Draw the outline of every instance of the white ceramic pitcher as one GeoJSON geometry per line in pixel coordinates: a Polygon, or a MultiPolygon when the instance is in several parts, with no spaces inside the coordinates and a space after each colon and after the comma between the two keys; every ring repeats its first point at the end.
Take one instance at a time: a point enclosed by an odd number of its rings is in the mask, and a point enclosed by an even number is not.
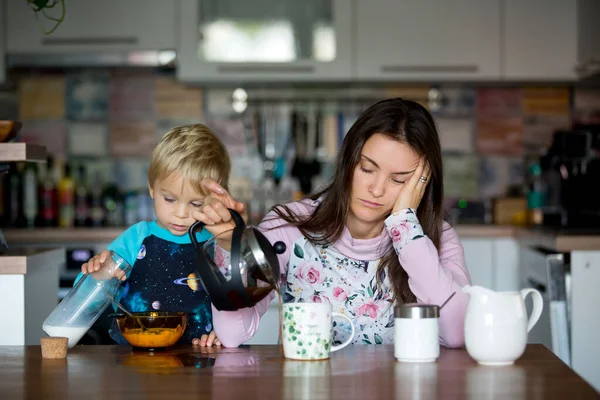
{"type": "Polygon", "coordinates": [[[526,347],[528,333],[538,321],[543,309],[543,300],[539,291],[530,288],[512,292],[496,292],[480,286],[465,286],[461,290],[470,296],[467,308],[465,322],[465,338],[466,348],[470,356],[480,364],[487,365],[510,365],[522,355],[526,347]],[[530,317],[528,318],[524,300],[526,296],[532,293],[533,309],[530,317]]]}

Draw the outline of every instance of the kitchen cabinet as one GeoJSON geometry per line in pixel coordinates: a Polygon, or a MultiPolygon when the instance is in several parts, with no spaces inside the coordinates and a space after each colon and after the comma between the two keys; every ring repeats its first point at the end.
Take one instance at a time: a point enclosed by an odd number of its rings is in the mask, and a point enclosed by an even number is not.
{"type": "Polygon", "coordinates": [[[57,295],[59,283],[59,267],[65,260],[65,254],[63,249],[10,249],[8,253],[0,255],[0,301],[6,305],[3,309],[3,325],[12,328],[0,330],[0,345],[39,345],[40,338],[46,335],[41,330],[43,322],[57,304],[57,295]]]}
{"type": "MultiPolygon", "coordinates": [[[[600,328],[600,319],[596,317],[600,296],[597,283],[600,279],[600,249],[598,239],[576,235],[570,238],[564,237],[547,238],[542,235],[534,235],[528,238],[523,238],[519,243],[522,281],[519,289],[532,287],[539,290],[544,300],[544,307],[538,321],[528,335],[528,343],[541,343],[551,350],[566,364],[572,368],[598,390],[600,389],[600,343],[597,339],[597,333],[600,328]],[[569,241],[578,245],[578,249],[569,249],[561,244],[569,241]],[[562,277],[558,273],[562,269],[562,277]]],[[[528,305],[529,313],[532,308],[528,305]]]]}
{"type": "Polygon", "coordinates": [[[510,236],[505,238],[495,238],[493,241],[493,256],[494,262],[493,274],[494,290],[501,291],[514,291],[519,289],[520,279],[520,267],[519,248],[518,241],[510,236]]]}
{"type": "Polygon", "coordinates": [[[471,277],[472,284],[489,288],[496,291],[513,291],[518,289],[520,284],[519,265],[519,250],[517,242],[514,238],[509,237],[479,238],[468,237],[460,239],[464,250],[465,261],[471,277]]]}
{"type": "Polygon", "coordinates": [[[356,8],[355,56],[354,61],[356,78],[362,80],[380,81],[391,80],[425,81],[440,80],[448,81],[457,80],[496,80],[500,78],[501,35],[500,0],[448,0],[444,1],[432,0],[371,0],[355,2],[356,8]]]}
{"type": "Polygon", "coordinates": [[[600,391],[600,341],[598,341],[597,334],[600,330],[600,320],[597,316],[598,311],[597,307],[600,302],[600,292],[597,285],[600,280],[600,250],[593,251],[575,251],[571,253],[571,291],[572,295],[571,304],[571,342],[572,368],[592,385],[596,390],[600,391]]]}
{"type": "MultiPolygon", "coordinates": [[[[179,2],[175,1],[152,0],[138,1],[106,0],[101,1],[89,0],[66,1],[67,12],[63,23],[50,35],[45,35],[39,27],[34,13],[24,0],[7,2],[7,12],[10,17],[7,22],[7,51],[11,54],[36,53],[86,53],[104,51],[174,50],[176,46],[176,12],[179,2]]],[[[55,10],[54,16],[60,10],[55,10]]]]}
{"type": "Polygon", "coordinates": [[[461,239],[461,241],[464,251],[466,265],[470,275],[472,285],[482,286],[488,288],[493,289],[494,264],[493,253],[493,240],[489,239],[470,239],[461,239]]]}
{"type": "Polygon", "coordinates": [[[577,0],[578,47],[578,63],[577,70],[579,78],[585,79],[600,72],[600,24],[597,23],[600,16],[600,2],[597,0],[577,0]]]}
{"type": "Polygon", "coordinates": [[[572,0],[506,0],[502,2],[504,21],[502,47],[503,78],[509,80],[556,80],[571,81],[577,78],[576,68],[577,64],[577,3],[572,0]]]}
{"type": "Polygon", "coordinates": [[[0,85],[2,85],[6,79],[6,69],[5,60],[6,56],[5,51],[6,33],[6,29],[5,29],[7,17],[6,14],[6,6],[4,0],[0,0],[0,85]]]}
{"type": "Polygon", "coordinates": [[[178,77],[183,81],[203,84],[220,83],[257,82],[348,81],[351,77],[352,1],[344,0],[253,0],[182,0],[179,15],[178,77]]]}

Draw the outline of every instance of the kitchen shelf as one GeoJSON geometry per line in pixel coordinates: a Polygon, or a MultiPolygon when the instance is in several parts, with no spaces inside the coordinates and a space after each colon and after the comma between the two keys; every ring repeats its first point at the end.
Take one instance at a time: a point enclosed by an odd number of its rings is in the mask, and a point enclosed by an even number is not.
{"type": "Polygon", "coordinates": [[[37,162],[46,162],[47,158],[46,148],[42,146],[24,143],[4,143],[0,145],[0,162],[18,162],[22,161],[37,162]]]}
{"type": "Polygon", "coordinates": [[[11,243],[18,245],[27,244],[57,244],[62,245],[66,243],[110,243],[127,229],[127,227],[118,227],[112,228],[108,227],[94,228],[30,228],[32,229],[22,228],[4,228],[3,232],[10,248],[11,243]]]}

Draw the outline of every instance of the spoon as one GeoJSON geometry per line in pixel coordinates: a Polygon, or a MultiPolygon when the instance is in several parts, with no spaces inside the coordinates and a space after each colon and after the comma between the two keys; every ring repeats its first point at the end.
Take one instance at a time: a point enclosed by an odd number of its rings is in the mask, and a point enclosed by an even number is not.
{"type": "Polygon", "coordinates": [[[456,293],[457,292],[453,292],[445,301],[440,307],[440,311],[456,293]]]}
{"type": "Polygon", "coordinates": [[[111,295],[110,299],[113,304],[114,304],[126,314],[131,317],[138,321],[139,324],[142,329],[142,331],[146,331],[146,329],[142,322],[140,318],[135,316],[127,310],[117,301],[111,295]]]}

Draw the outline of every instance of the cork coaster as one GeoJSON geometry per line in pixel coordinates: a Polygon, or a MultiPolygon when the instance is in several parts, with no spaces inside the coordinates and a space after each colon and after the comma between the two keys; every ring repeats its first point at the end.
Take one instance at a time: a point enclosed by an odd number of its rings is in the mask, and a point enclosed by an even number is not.
{"type": "Polygon", "coordinates": [[[68,338],[64,337],[45,337],[40,339],[42,357],[44,358],[55,359],[66,358],[67,352],[68,338]]]}

